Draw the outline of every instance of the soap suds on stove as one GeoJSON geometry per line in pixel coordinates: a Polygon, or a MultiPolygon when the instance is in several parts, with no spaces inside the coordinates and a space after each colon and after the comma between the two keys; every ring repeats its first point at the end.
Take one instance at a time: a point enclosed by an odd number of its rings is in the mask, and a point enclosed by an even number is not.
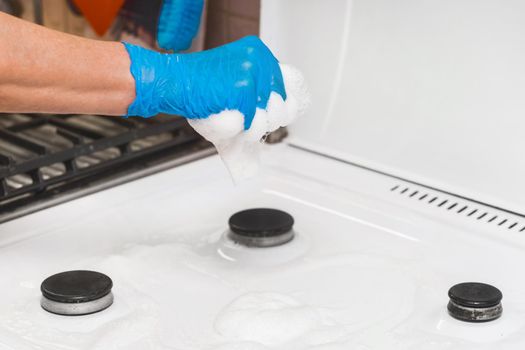
{"type": "Polygon", "coordinates": [[[203,119],[195,119],[189,120],[190,125],[207,140],[213,143],[235,182],[241,181],[257,174],[259,167],[259,157],[262,143],[266,134],[288,125],[294,121],[299,115],[303,114],[309,104],[309,97],[303,75],[295,68],[287,65],[280,64],[287,96],[285,101],[275,92],[271,93],[266,109],[257,108],[250,130],[244,130],[244,116],[238,110],[226,110],[203,119]]]}
{"type": "MultiPolygon", "coordinates": [[[[280,263],[276,251],[268,251],[267,259],[276,263],[260,266],[255,257],[236,262],[224,259],[218,252],[223,232],[181,227],[177,230],[170,227],[158,235],[146,236],[113,248],[111,254],[83,255],[70,262],[71,269],[94,269],[108,274],[114,281],[115,303],[105,312],[76,318],[55,316],[40,309],[38,283],[41,275],[48,276],[47,266],[33,279],[25,279],[22,288],[6,290],[4,294],[17,302],[4,305],[0,317],[0,349],[26,350],[39,349],[44,350],[67,349],[90,350],[115,349],[138,350],[150,349],[243,350],[331,350],[360,349],[359,342],[364,333],[382,334],[382,343],[372,348],[384,348],[393,342],[386,332],[412,313],[412,306],[403,304],[409,302],[413,287],[405,273],[390,259],[357,257],[353,254],[311,256],[307,259],[280,263]],[[394,290],[382,288],[395,283],[399,286],[394,290]],[[355,281],[360,281],[357,289],[355,281]]],[[[67,239],[69,231],[55,238],[59,241],[67,239]]],[[[406,349],[405,342],[398,347],[387,347],[396,350],[406,349]]]]}
{"type": "Polygon", "coordinates": [[[308,306],[289,296],[277,293],[248,293],[236,299],[221,312],[215,322],[215,327],[218,332],[229,339],[257,342],[269,346],[281,345],[294,339],[310,331],[327,325],[321,314],[316,308],[308,306]]]}

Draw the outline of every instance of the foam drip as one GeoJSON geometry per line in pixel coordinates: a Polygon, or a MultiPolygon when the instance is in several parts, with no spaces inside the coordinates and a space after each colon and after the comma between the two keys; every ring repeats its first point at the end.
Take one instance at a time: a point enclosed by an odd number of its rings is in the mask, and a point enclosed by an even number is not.
{"type": "Polygon", "coordinates": [[[244,116],[238,110],[226,110],[203,119],[193,119],[189,120],[190,125],[207,140],[213,143],[235,182],[238,182],[256,175],[259,169],[259,160],[262,143],[266,134],[288,125],[294,121],[299,115],[303,114],[309,104],[309,96],[303,76],[297,69],[291,66],[280,64],[287,96],[286,102],[278,94],[272,91],[266,109],[257,108],[251,127],[245,131],[243,127],[244,123],[244,116]]]}

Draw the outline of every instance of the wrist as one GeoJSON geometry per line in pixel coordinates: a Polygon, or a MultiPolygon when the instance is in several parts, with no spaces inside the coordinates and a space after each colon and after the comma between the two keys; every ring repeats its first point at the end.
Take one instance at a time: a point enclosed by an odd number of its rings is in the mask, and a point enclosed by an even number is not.
{"type": "Polygon", "coordinates": [[[167,55],[163,54],[134,45],[127,43],[123,43],[131,60],[130,68],[130,72],[135,81],[135,98],[129,106],[127,110],[126,117],[133,116],[151,117],[161,112],[160,106],[162,96],[157,92],[157,88],[165,67],[165,62],[167,55]]]}

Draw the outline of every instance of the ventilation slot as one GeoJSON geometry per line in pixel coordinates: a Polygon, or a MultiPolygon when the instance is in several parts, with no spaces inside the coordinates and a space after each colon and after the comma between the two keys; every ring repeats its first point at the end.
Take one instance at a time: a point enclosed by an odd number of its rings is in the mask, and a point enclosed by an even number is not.
{"type": "Polygon", "coordinates": [[[482,223],[495,225],[492,227],[499,227],[518,232],[525,232],[525,222],[521,221],[515,221],[515,217],[506,217],[498,213],[487,211],[485,207],[459,200],[456,198],[423,188],[408,187],[398,184],[389,189],[391,192],[395,193],[408,200],[414,200],[415,203],[420,203],[434,208],[438,210],[443,210],[452,214],[459,215],[467,218],[471,218],[482,223]]]}
{"type": "Polygon", "coordinates": [[[485,216],[489,213],[485,212],[476,219],[480,220],[485,217],[485,216]]]}

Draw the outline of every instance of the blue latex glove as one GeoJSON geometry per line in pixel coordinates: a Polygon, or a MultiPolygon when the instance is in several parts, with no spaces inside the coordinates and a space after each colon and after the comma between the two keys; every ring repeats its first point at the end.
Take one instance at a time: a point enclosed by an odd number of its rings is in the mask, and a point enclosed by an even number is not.
{"type": "Polygon", "coordinates": [[[131,72],[136,82],[136,100],[129,106],[127,116],[151,117],[159,113],[175,114],[190,118],[204,118],[225,110],[239,110],[244,116],[244,126],[246,130],[250,127],[257,107],[265,109],[271,92],[275,90],[285,101],[286,95],[282,76],[278,61],[260,39],[254,36],[248,36],[232,43],[213,49],[196,53],[184,54],[163,54],[142,48],[128,43],[124,43],[131,59],[131,72]]]}

